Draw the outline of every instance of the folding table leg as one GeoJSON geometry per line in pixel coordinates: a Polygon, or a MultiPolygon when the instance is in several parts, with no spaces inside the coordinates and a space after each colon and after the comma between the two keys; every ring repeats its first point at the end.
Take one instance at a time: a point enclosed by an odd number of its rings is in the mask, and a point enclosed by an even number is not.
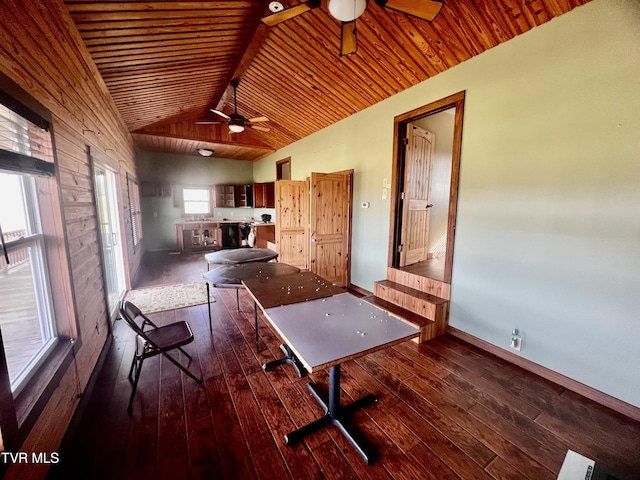
{"type": "Polygon", "coordinates": [[[376,401],[376,396],[369,394],[343,407],[340,406],[340,364],[330,367],[329,378],[329,393],[328,398],[318,390],[314,384],[310,383],[306,386],[326,412],[324,416],[284,436],[285,443],[290,446],[299,442],[305,437],[328,425],[334,424],[368,465],[374,461],[375,457],[364,444],[365,442],[360,438],[346,425],[345,420],[356,410],[376,401]]]}
{"type": "Polygon", "coordinates": [[[210,286],[208,280],[206,283],[207,296],[208,314],[210,330],[212,330],[212,320],[211,313],[210,294],[210,286]]]}
{"type": "Polygon", "coordinates": [[[299,377],[301,378],[307,375],[306,370],[297,357],[289,347],[285,344],[281,344],[280,348],[285,355],[284,357],[276,360],[265,363],[262,368],[265,371],[280,365],[286,364],[290,364],[294,369],[299,377]]]}
{"type": "Polygon", "coordinates": [[[255,332],[256,352],[257,353],[259,353],[259,345],[258,324],[258,315],[257,304],[254,300],[254,316],[255,332]]]}

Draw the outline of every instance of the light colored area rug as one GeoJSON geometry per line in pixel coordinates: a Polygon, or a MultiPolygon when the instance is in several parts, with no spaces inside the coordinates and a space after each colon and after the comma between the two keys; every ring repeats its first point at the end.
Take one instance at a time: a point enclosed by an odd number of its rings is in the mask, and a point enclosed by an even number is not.
{"type": "MultiPolygon", "coordinates": [[[[187,283],[159,286],[132,290],[127,293],[125,298],[137,306],[145,314],[182,308],[207,303],[206,283],[202,281],[200,282],[187,283]]],[[[211,295],[211,302],[216,301],[211,295]]]]}

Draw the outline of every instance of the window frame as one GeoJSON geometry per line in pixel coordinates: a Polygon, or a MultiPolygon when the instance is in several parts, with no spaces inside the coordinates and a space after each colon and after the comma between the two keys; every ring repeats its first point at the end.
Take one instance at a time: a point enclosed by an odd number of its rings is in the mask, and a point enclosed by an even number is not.
{"type": "Polygon", "coordinates": [[[136,252],[140,246],[143,238],[140,190],[139,183],[136,177],[128,173],[127,174],[127,181],[128,203],[130,213],[131,225],[131,231],[132,235],[134,252],[136,252]]]}
{"type": "Polygon", "coordinates": [[[190,185],[187,186],[181,186],[181,193],[182,197],[181,208],[181,214],[183,218],[202,217],[211,217],[213,210],[213,205],[212,186],[206,186],[200,185],[198,186],[190,185]],[[185,199],[185,190],[194,190],[207,191],[208,200],[207,205],[208,208],[206,213],[186,213],[185,209],[185,205],[191,201],[185,199]]]}
{"type": "MultiPolygon", "coordinates": [[[[40,327],[46,331],[47,338],[40,351],[28,362],[29,372],[20,372],[11,388],[14,398],[18,397],[29,381],[36,374],[38,369],[54,349],[57,342],[57,327],[54,316],[50,277],[48,270],[47,249],[41,223],[36,181],[31,175],[21,174],[21,182],[25,200],[25,210],[29,231],[19,238],[7,240],[5,235],[5,247],[7,254],[24,249],[31,249],[29,256],[32,264],[34,287],[36,291],[36,304],[40,318],[40,327]]],[[[4,173],[1,168],[0,173],[4,173]]]]}
{"type": "MultiPolygon", "coordinates": [[[[22,389],[15,397],[11,389],[2,338],[0,331],[0,449],[18,451],[25,439],[40,416],[49,399],[65,374],[74,357],[74,348],[82,347],[82,338],[79,329],[68,245],[59,174],[57,164],[54,128],[50,112],[9,78],[0,72],[0,103],[31,123],[46,131],[50,142],[50,153],[46,161],[23,154],[3,150],[3,170],[13,173],[17,170],[34,175],[35,190],[37,191],[39,220],[42,226],[42,235],[39,239],[44,245],[46,253],[46,266],[50,280],[50,294],[53,300],[52,309],[58,333],[58,340],[46,359],[42,360],[22,389]]],[[[0,462],[0,477],[4,474],[9,464],[0,462]]]]}

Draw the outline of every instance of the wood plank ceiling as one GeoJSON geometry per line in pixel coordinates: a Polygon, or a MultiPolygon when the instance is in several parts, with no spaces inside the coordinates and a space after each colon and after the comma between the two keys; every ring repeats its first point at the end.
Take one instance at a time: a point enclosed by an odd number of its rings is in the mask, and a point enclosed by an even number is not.
{"type": "MultiPolygon", "coordinates": [[[[177,1],[86,1],[66,0],[66,5],[138,147],[147,150],[192,154],[200,147],[213,148],[216,157],[255,160],[347,117],[581,5],[590,0],[445,0],[443,8],[432,23],[368,3],[365,13],[357,20],[358,52],[340,58],[340,23],[328,14],[325,0],[322,6],[269,28],[259,20],[268,13],[265,0],[177,1]],[[237,95],[238,112],[248,118],[267,115],[269,132],[250,130],[231,135],[226,125],[196,125],[195,121],[219,119],[208,108],[217,108],[229,113],[233,112],[233,98],[227,94],[231,79],[240,79],[237,95]]],[[[301,0],[283,0],[284,7],[298,4],[301,0]]]]}

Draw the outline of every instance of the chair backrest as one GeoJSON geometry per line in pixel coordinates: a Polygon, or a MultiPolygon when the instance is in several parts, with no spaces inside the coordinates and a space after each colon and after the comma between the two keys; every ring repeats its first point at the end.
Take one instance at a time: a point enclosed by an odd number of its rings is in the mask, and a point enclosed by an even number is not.
{"type": "Polygon", "coordinates": [[[139,325],[137,321],[140,317],[144,322],[144,316],[139,308],[135,305],[129,301],[125,300],[121,303],[119,310],[122,317],[133,330],[139,335],[146,337],[143,331],[141,323],[139,325]]]}

